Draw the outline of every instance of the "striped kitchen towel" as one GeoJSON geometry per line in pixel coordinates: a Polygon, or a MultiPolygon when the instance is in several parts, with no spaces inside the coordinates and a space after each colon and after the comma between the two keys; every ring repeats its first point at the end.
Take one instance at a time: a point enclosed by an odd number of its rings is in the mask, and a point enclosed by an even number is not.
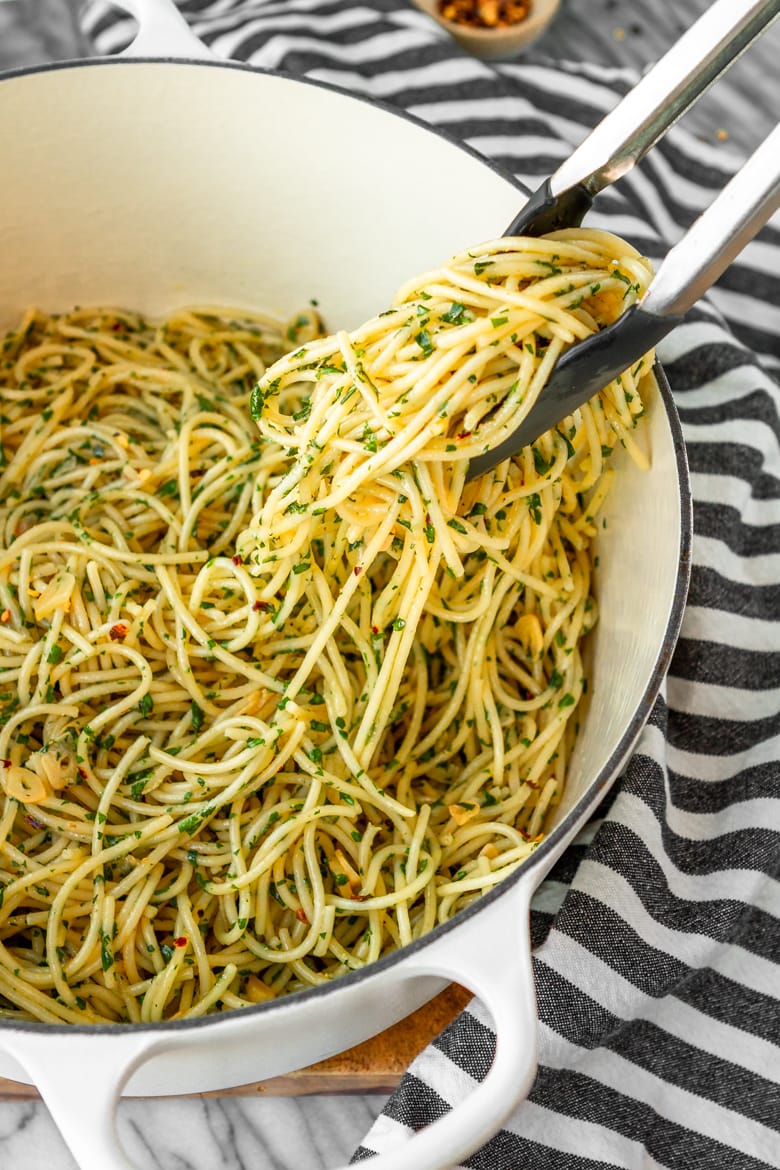
{"type": "MultiPolygon", "coordinates": [[[[531,1094],[497,1136],[465,1163],[476,1170],[603,1170],[608,1167],[743,1170],[780,1166],[780,448],[780,225],[776,219],[659,350],[681,414],[692,476],[695,530],[691,587],[681,637],[661,699],[609,802],[556,866],[535,897],[532,922],[540,1022],[540,1066],[531,1094]]],[[[521,62],[489,66],[465,54],[429,18],[401,0],[346,3],[339,0],[183,0],[181,8],[216,54],[325,81],[398,105],[472,146],[532,187],[555,167],[635,79],[625,71],[539,59],[531,53],[521,62]]],[[[588,222],[615,230],[657,260],[720,188],[740,161],[729,145],[702,142],[680,127],[635,172],[601,197],[588,222]]],[[[354,1159],[391,1147],[454,1106],[485,1073],[495,1043],[489,1020],[476,1001],[413,1064],[354,1159]]],[[[95,0],[83,16],[99,52],[112,53],[129,41],[131,22],[95,0]]]]}

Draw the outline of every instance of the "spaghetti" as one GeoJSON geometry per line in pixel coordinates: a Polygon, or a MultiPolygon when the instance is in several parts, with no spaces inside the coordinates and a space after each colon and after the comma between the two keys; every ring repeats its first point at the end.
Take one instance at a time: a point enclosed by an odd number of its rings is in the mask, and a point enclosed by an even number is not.
{"type": "Polygon", "coordinates": [[[537,846],[547,810],[560,796],[584,684],[579,646],[597,616],[589,585],[595,517],[612,475],[605,462],[616,441],[632,448],[646,358],[555,431],[478,481],[465,483],[468,458],[494,443],[540,389],[561,349],[619,315],[648,283],[648,264],[616,237],[581,229],[538,240],[498,240],[401,289],[393,308],[354,332],[321,339],[315,313],[302,313],[285,330],[256,315],[198,308],[181,311],[159,325],[118,310],[79,310],[53,318],[31,311],[3,343],[0,593],[0,781],[6,793],[0,819],[0,1015],[56,1022],[153,1021],[239,1007],[330,980],[422,935],[509,874],[537,846]],[[246,422],[250,397],[260,436],[246,422]]]}

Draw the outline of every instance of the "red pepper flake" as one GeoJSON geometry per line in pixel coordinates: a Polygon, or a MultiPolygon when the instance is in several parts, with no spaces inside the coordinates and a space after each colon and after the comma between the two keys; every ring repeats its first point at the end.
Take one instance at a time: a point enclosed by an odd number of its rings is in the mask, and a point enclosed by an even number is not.
{"type": "Polygon", "coordinates": [[[84,768],[79,766],[77,769],[78,774],[81,779],[86,780],[87,778],[87,773],[84,768]]]}
{"type": "Polygon", "coordinates": [[[372,634],[374,635],[378,635],[380,631],[379,632],[379,627],[375,625],[372,625],[371,630],[372,634]]]}
{"type": "Polygon", "coordinates": [[[464,439],[471,436],[472,432],[470,431],[464,431],[457,433],[456,438],[459,439],[464,439]]]}
{"type": "Polygon", "coordinates": [[[187,946],[188,940],[186,936],[179,936],[174,941],[174,945],[178,948],[182,948],[187,946]]]}
{"type": "Polygon", "coordinates": [[[234,554],[232,558],[233,563],[238,566],[244,564],[243,558],[238,554],[234,554]]]}
{"type": "Polygon", "coordinates": [[[353,571],[356,576],[360,575],[360,574],[362,570],[361,566],[355,566],[353,571]]]}
{"type": "Polygon", "coordinates": [[[350,900],[356,902],[362,902],[368,899],[368,895],[351,895],[350,900]]]}
{"type": "Polygon", "coordinates": [[[269,603],[265,601],[260,600],[256,600],[253,604],[252,609],[256,612],[263,611],[267,611],[270,607],[269,603]]]}
{"type": "Polygon", "coordinates": [[[120,331],[123,327],[123,323],[119,321],[115,321],[111,327],[112,331],[120,331]]]}
{"type": "Polygon", "coordinates": [[[116,623],[110,628],[109,633],[110,639],[113,641],[120,641],[124,640],[129,632],[129,628],[125,623],[116,623]]]}
{"type": "Polygon", "coordinates": [[[303,909],[299,908],[296,912],[296,918],[305,925],[309,925],[309,921],[303,909]]]}
{"type": "Polygon", "coordinates": [[[8,768],[12,766],[12,760],[4,758],[0,761],[4,768],[8,768]]]}

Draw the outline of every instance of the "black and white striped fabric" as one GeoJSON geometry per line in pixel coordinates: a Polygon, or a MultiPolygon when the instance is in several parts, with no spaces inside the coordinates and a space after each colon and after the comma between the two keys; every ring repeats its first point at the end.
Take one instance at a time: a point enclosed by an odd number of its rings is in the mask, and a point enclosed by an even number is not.
{"type": "MultiPolygon", "coordinates": [[[[681,637],[664,691],[633,757],[609,801],[537,891],[532,918],[540,1022],[540,1070],[532,1092],[500,1134],[465,1163],[476,1170],[603,1170],[608,1167],[743,1170],[780,1166],[780,480],[780,226],[776,220],[659,350],[684,424],[695,505],[692,583],[681,637]]],[[[181,8],[216,54],[315,78],[397,104],[483,152],[532,187],[550,173],[635,79],[623,71],[526,58],[521,62],[491,67],[461,52],[433,22],[403,0],[253,0],[183,0],[181,8]]],[[[663,254],[739,165],[730,147],[708,145],[678,128],[616,192],[604,192],[589,222],[622,233],[653,258],[663,254]]],[[[487,1072],[495,1040],[487,1017],[476,1001],[414,1063],[354,1159],[389,1148],[457,1104],[487,1072]]],[[[129,41],[131,23],[96,0],[84,13],[98,51],[110,54],[129,41]]]]}

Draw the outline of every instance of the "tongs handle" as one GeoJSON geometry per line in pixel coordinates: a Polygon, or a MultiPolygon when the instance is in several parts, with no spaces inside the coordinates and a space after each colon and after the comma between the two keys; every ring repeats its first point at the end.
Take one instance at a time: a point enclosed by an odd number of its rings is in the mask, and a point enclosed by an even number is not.
{"type": "Polygon", "coordinates": [[[580,223],[596,194],[625,175],[780,14],[780,0],[718,0],[710,7],[604,119],[532,197],[506,231],[505,235],[539,234],[580,223]]]}
{"type": "Polygon", "coordinates": [[[780,206],[780,124],[778,124],[748,160],[667,254],[641,303],[643,311],[664,317],[678,317],[685,314],[716,281],[745,246],[780,206]]]}

